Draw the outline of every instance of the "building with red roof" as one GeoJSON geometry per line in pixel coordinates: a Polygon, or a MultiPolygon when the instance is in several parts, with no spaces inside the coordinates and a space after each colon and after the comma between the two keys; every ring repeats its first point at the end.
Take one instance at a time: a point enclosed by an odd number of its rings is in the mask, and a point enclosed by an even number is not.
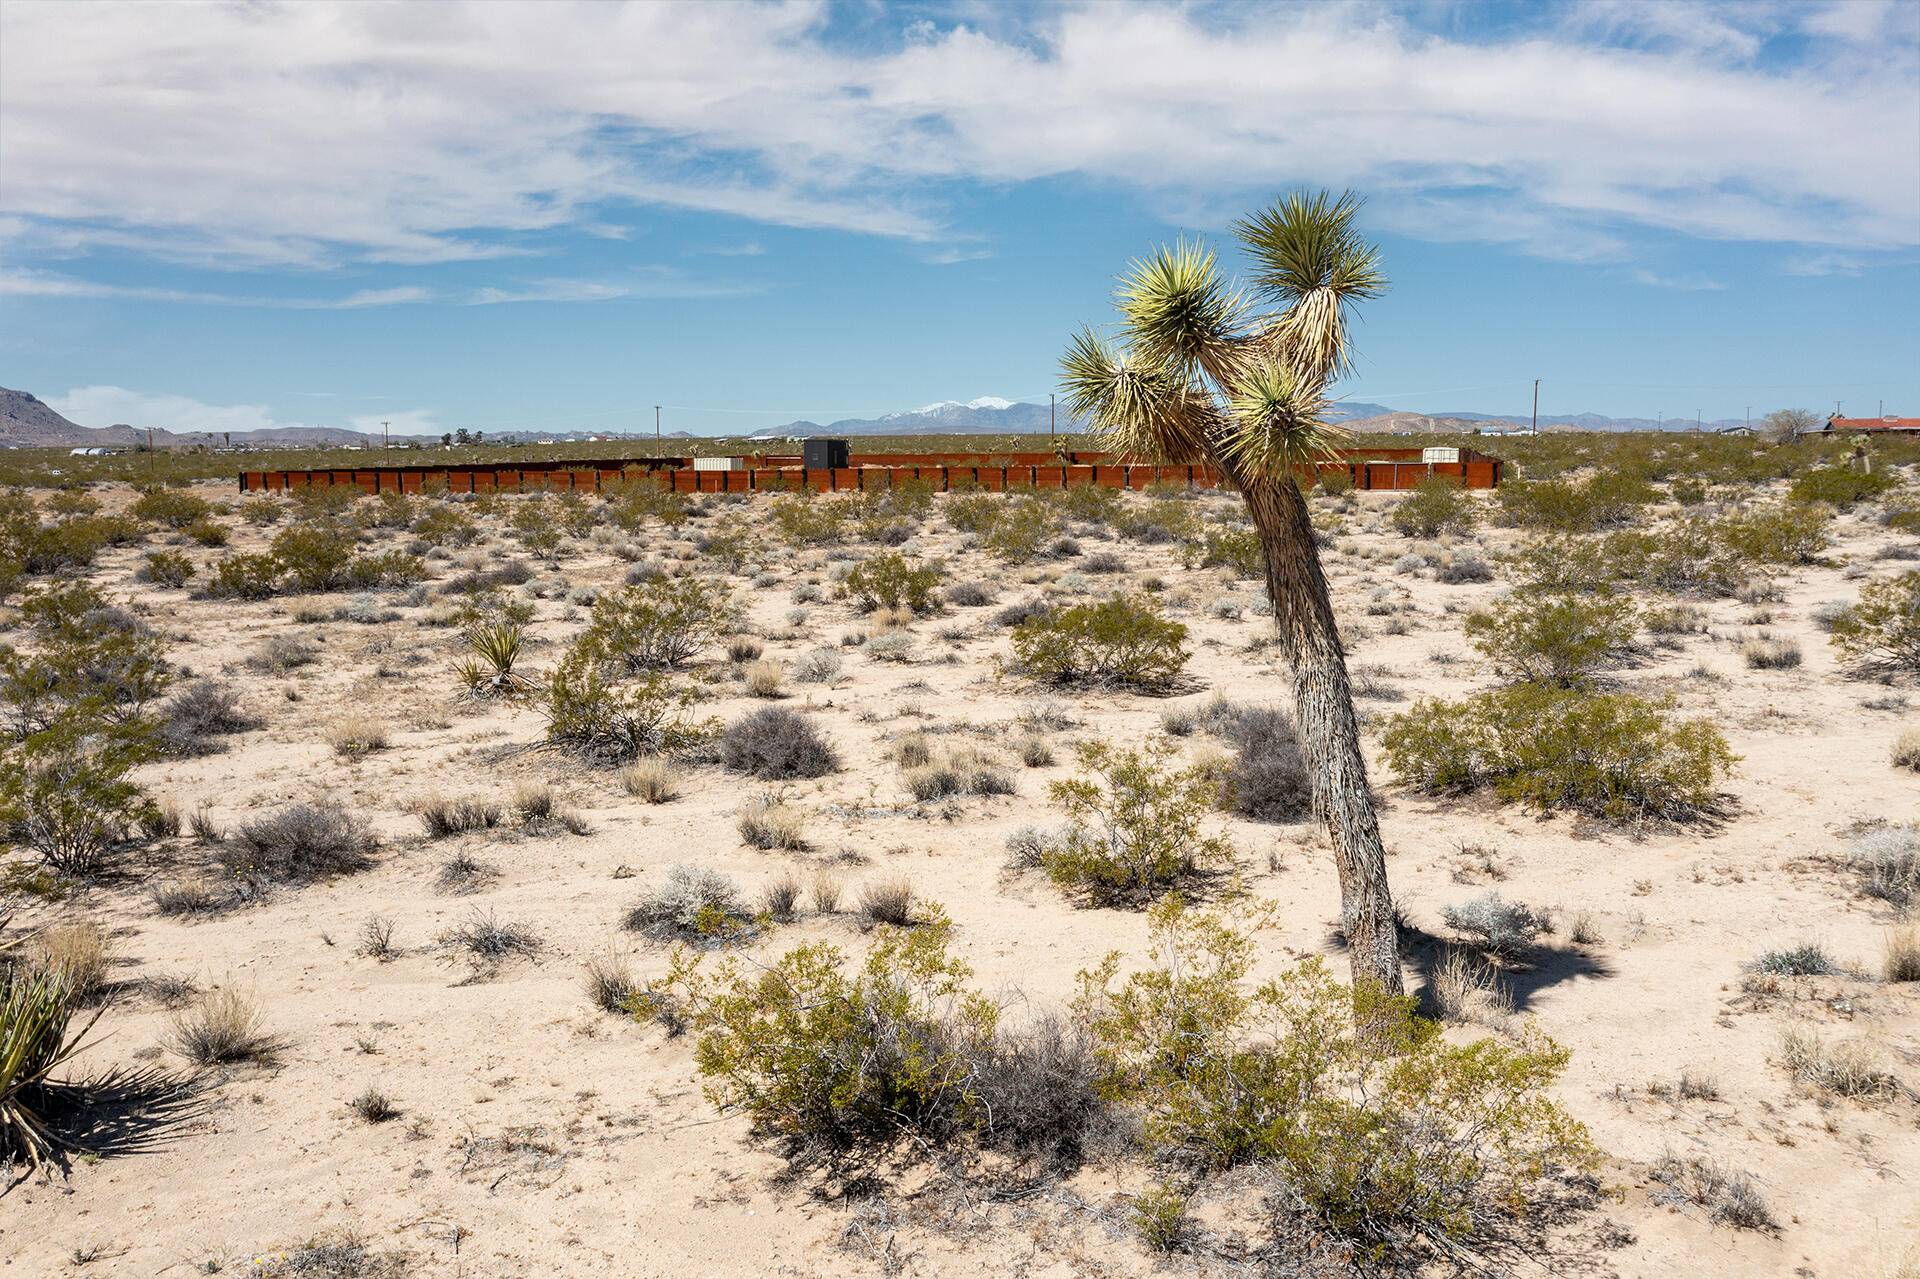
{"type": "Polygon", "coordinates": [[[1920,433],[1920,418],[1903,418],[1891,416],[1872,418],[1847,418],[1831,415],[1817,432],[1920,433]]]}

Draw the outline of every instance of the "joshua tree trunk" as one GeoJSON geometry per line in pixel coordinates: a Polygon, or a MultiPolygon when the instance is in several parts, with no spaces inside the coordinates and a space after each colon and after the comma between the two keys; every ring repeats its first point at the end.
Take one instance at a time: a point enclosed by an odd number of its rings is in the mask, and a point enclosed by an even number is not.
{"type": "Polygon", "coordinates": [[[1262,545],[1266,588],[1283,648],[1294,668],[1294,710],[1302,749],[1310,773],[1314,815],[1332,842],[1341,887],[1343,924],[1355,987],[1366,983],[1392,995],[1403,993],[1396,927],[1382,840],[1371,796],[1343,652],[1304,497],[1290,477],[1241,477],[1229,458],[1215,458],[1241,490],[1262,545]]]}

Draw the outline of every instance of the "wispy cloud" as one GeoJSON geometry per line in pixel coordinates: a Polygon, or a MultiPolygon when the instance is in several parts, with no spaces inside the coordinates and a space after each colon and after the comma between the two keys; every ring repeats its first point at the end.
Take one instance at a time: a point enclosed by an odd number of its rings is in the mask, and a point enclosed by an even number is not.
{"type": "Polygon", "coordinates": [[[396,410],[377,415],[358,415],[345,422],[315,422],[277,418],[267,405],[249,403],[217,405],[179,394],[140,391],[113,385],[93,385],[75,388],[62,395],[47,397],[47,403],[67,418],[86,427],[126,424],[141,428],[158,428],[181,432],[230,432],[334,426],[369,432],[379,431],[381,417],[391,420],[395,434],[439,432],[432,409],[396,410]]]}
{"type": "Polygon", "coordinates": [[[719,245],[690,249],[689,253],[696,255],[731,257],[755,257],[764,255],[767,251],[764,245],[755,239],[734,244],[719,245]]]}
{"type": "Polygon", "coordinates": [[[564,279],[550,279],[458,290],[442,290],[413,286],[361,290],[335,298],[226,293],[112,284],[35,270],[0,270],[0,296],[94,299],[169,302],[216,306],[301,310],[350,310],[391,306],[428,304],[474,306],[520,303],[576,303],[634,299],[682,298],[687,299],[745,297],[761,291],[757,285],[690,278],[668,268],[640,268],[620,282],[564,279]]]}
{"type": "Polygon", "coordinates": [[[836,229],[942,246],[966,237],[953,212],[970,186],[1079,178],[1162,202],[1234,200],[1302,181],[1368,189],[1405,234],[1486,239],[1553,256],[1617,259],[1613,241],[1649,226],[1699,238],[1777,242],[1862,253],[1920,240],[1920,49],[1907,3],[1573,5],[1505,32],[1461,34],[1431,4],[1245,7],[1097,5],[983,12],[968,24],[924,18],[852,43],[812,0],[739,7],[689,4],[314,3],[288,6],[12,5],[0,7],[0,75],[8,84],[0,212],[14,246],[49,254],[106,248],[213,265],[318,267],[352,260],[408,265],[521,256],[551,233],[618,234],[617,208],[648,205],[705,211],[768,225],[836,229]]]}
{"type": "Polygon", "coordinates": [[[1726,285],[1697,272],[1691,272],[1674,275],[1661,274],[1644,268],[1635,268],[1628,275],[1636,283],[1651,287],[1691,292],[1724,290],[1726,285]]]}

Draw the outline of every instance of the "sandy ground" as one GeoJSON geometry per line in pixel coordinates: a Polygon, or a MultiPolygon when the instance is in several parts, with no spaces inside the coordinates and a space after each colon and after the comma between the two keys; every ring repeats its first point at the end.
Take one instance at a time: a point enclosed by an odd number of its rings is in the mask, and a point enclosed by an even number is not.
{"type": "MultiPolygon", "coordinates": [[[[160,916],[147,894],[203,857],[188,839],[161,848],[132,880],[51,903],[19,902],[15,926],[86,916],[111,930],[128,994],[106,1017],[88,1061],[179,1061],[166,1046],[172,1015],[138,984],[161,975],[254,992],[286,1047],[277,1066],[233,1069],[208,1090],[205,1112],[148,1152],[75,1163],[67,1180],[25,1182],[0,1200],[0,1259],[13,1275],[233,1273],[312,1238],[354,1235],[422,1275],[1089,1275],[1208,1271],[1203,1258],[1154,1259],[1132,1238],[1121,1196],[1146,1181],[1140,1169],[1095,1165],[1054,1191],[1002,1203],[911,1173],[873,1197],[831,1196],[703,1099],[688,1041],[592,1008],[581,984],[584,962],[613,951],[654,975],[668,952],[618,927],[625,908],[678,861],[717,867],[753,891],[785,871],[837,870],[850,886],[903,874],[956,920],[958,945],[985,985],[1044,1005],[1070,995],[1075,973],[1113,949],[1142,954],[1146,923],[1138,912],[1078,908],[1041,878],[1007,876],[1002,841],[1020,825],[1056,823],[1045,782],[1069,773],[1074,738],[1137,739],[1172,706],[1213,697],[1285,702],[1288,686],[1270,651],[1248,649],[1268,621],[1213,615],[1221,596],[1255,602],[1256,584],[1081,529],[1081,543],[1166,578],[1169,612],[1193,628],[1192,686],[1176,698],[1041,692],[995,669],[1009,648],[988,607],[915,622],[916,661],[878,662],[851,648],[834,686],[791,683],[784,704],[809,709],[843,754],[844,771],[785,790],[808,813],[809,853],[763,853],[743,846],[732,819],[755,786],[715,769],[687,769],[677,801],[653,807],[625,795],[616,776],[541,750],[536,713],[456,698],[456,633],[382,591],[398,620],[294,622],[298,600],[213,602],[135,582],[141,551],[110,551],[94,579],[169,636],[182,667],[235,680],[263,725],[218,754],[144,770],[155,792],[229,827],[296,800],[331,796],[362,812],[389,841],[373,870],[194,921],[160,916]],[[1079,722],[1057,734],[1058,764],[1020,772],[1016,796],[914,806],[884,752],[891,738],[919,727],[971,725],[991,745],[1020,711],[1055,700],[1079,722]],[[591,823],[586,836],[488,832],[426,842],[409,804],[448,794],[501,799],[519,779],[551,782],[591,823]],[[531,928],[542,949],[479,979],[435,941],[479,909],[531,928]],[[347,711],[375,713],[391,726],[391,747],[356,761],[335,756],[322,733],[347,711]],[[320,645],[319,663],[278,677],[242,664],[268,637],[293,633],[320,645]],[[436,890],[439,865],[462,849],[496,866],[499,877],[470,897],[436,890]],[[399,957],[381,962],[355,953],[364,920],[391,918],[399,957]],[[400,1105],[397,1122],[363,1123],[344,1104],[371,1084],[400,1105]]],[[[1905,1101],[1823,1101],[1793,1083],[1777,1059],[1787,1026],[1873,1041],[1908,1083],[1920,1084],[1920,989],[1875,981],[1888,914],[1834,860],[1855,822],[1920,819],[1920,776],[1888,765],[1892,740],[1917,714],[1900,692],[1845,676],[1811,614],[1822,602],[1854,598],[1848,564],[1886,573],[1884,529],[1843,517],[1830,564],[1785,576],[1766,631],[1799,641],[1806,659],[1796,670],[1748,670],[1737,651],[1755,608],[1729,599],[1707,604],[1712,627],[1624,673],[1627,686],[1671,692],[1681,712],[1712,716],[1741,757],[1721,824],[1643,831],[1405,792],[1375,759],[1395,893],[1415,922],[1442,934],[1441,908],[1496,887],[1509,898],[1592,917],[1599,940],[1556,947],[1515,985],[1520,1009],[1573,1051],[1559,1094],[1607,1153],[1608,1195],[1563,1267],[1617,1276],[1874,1276],[1920,1233],[1920,1109],[1905,1101]],[[1730,1229],[1653,1201],[1650,1163],[1667,1153],[1716,1159],[1755,1176],[1783,1226],[1777,1235],[1730,1229]],[[1789,981],[1768,1000],[1742,993],[1742,964],[1762,949],[1816,939],[1862,975],[1789,981]],[[1718,1098],[1679,1100],[1667,1091],[1684,1071],[1717,1079],[1718,1098]]],[[[1357,667],[1389,693],[1360,703],[1370,720],[1418,694],[1456,695],[1488,684],[1460,633],[1463,611],[1503,590],[1393,571],[1411,545],[1382,521],[1395,498],[1362,493],[1327,561],[1357,667]]],[[[1222,818],[1253,890],[1282,904],[1270,965],[1325,950],[1338,896],[1330,862],[1310,829],[1222,818]]],[[[741,593],[769,657],[789,661],[864,625],[843,600],[794,605],[794,586],[827,578],[823,551],[772,553],[773,586],[741,593]]],[[[1006,568],[969,549],[936,516],[916,545],[1013,602],[1074,567],[1006,568]]],[[[574,542],[534,582],[607,588],[626,570],[604,543],[574,542]]],[[[562,594],[538,599],[529,668],[546,668],[586,615],[562,594]]],[[[758,706],[709,651],[690,677],[726,720],[758,706]]],[[[816,937],[862,947],[853,917],[805,915],[760,943],[773,950],[816,937]]],[[[433,562],[436,576],[517,552],[497,519],[488,543],[433,562]]],[[[1469,539],[1497,551],[1516,535],[1491,528],[1469,539]]],[[[236,521],[237,550],[264,540],[236,521]]]]}

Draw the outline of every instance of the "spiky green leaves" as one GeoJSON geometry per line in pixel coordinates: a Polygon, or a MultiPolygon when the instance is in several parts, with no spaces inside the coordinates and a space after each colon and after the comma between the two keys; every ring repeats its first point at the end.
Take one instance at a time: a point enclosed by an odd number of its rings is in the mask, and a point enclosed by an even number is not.
{"type": "Polygon", "coordinates": [[[1149,257],[1135,261],[1120,282],[1116,300],[1122,314],[1124,330],[1133,354],[1146,364],[1185,373],[1198,369],[1218,378],[1228,370],[1246,328],[1245,300],[1221,279],[1212,250],[1183,241],[1171,247],[1163,246],[1149,257]]]}
{"type": "Polygon", "coordinates": [[[1284,363],[1264,358],[1245,369],[1231,391],[1228,402],[1229,411],[1218,444],[1245,473],[1270,477],[1286,476],[1297,466],[1313,463],[1329,455],[1346,434],[1324,420],[1325,401],[1319,379],[1301,376],[1284,363]]]}
{"type": "Polygon", "coordinates": [[[1256,261],[1253,279],[1260,292],[1282,307],[1282,315],[1260,344],[1285,357],[1299,371],[1331,381],[1348,370],[1350,354],[1347,331],[1351,305],[1378,296],[1387,289],[1377,247],[1367,243],[1355,224],[1361,202],[1349,192],[1337,198],[1324,191],[1312,194],[1297,191],[1281,198],[1272,206],[1236,223],[1234,230],[1256,261]]]}
{"type": "Polygon", "coordinates": [[[1090,420],[1095,432],[1117,453],[1146,460],[1183,461],[1205,457],[1207,428],[1212,416],[1209,405],[1189,378],[1121,351],[1088,329],[1074,335],[1062,360],[1063,385],[1069,410],[1090,420]]]}

